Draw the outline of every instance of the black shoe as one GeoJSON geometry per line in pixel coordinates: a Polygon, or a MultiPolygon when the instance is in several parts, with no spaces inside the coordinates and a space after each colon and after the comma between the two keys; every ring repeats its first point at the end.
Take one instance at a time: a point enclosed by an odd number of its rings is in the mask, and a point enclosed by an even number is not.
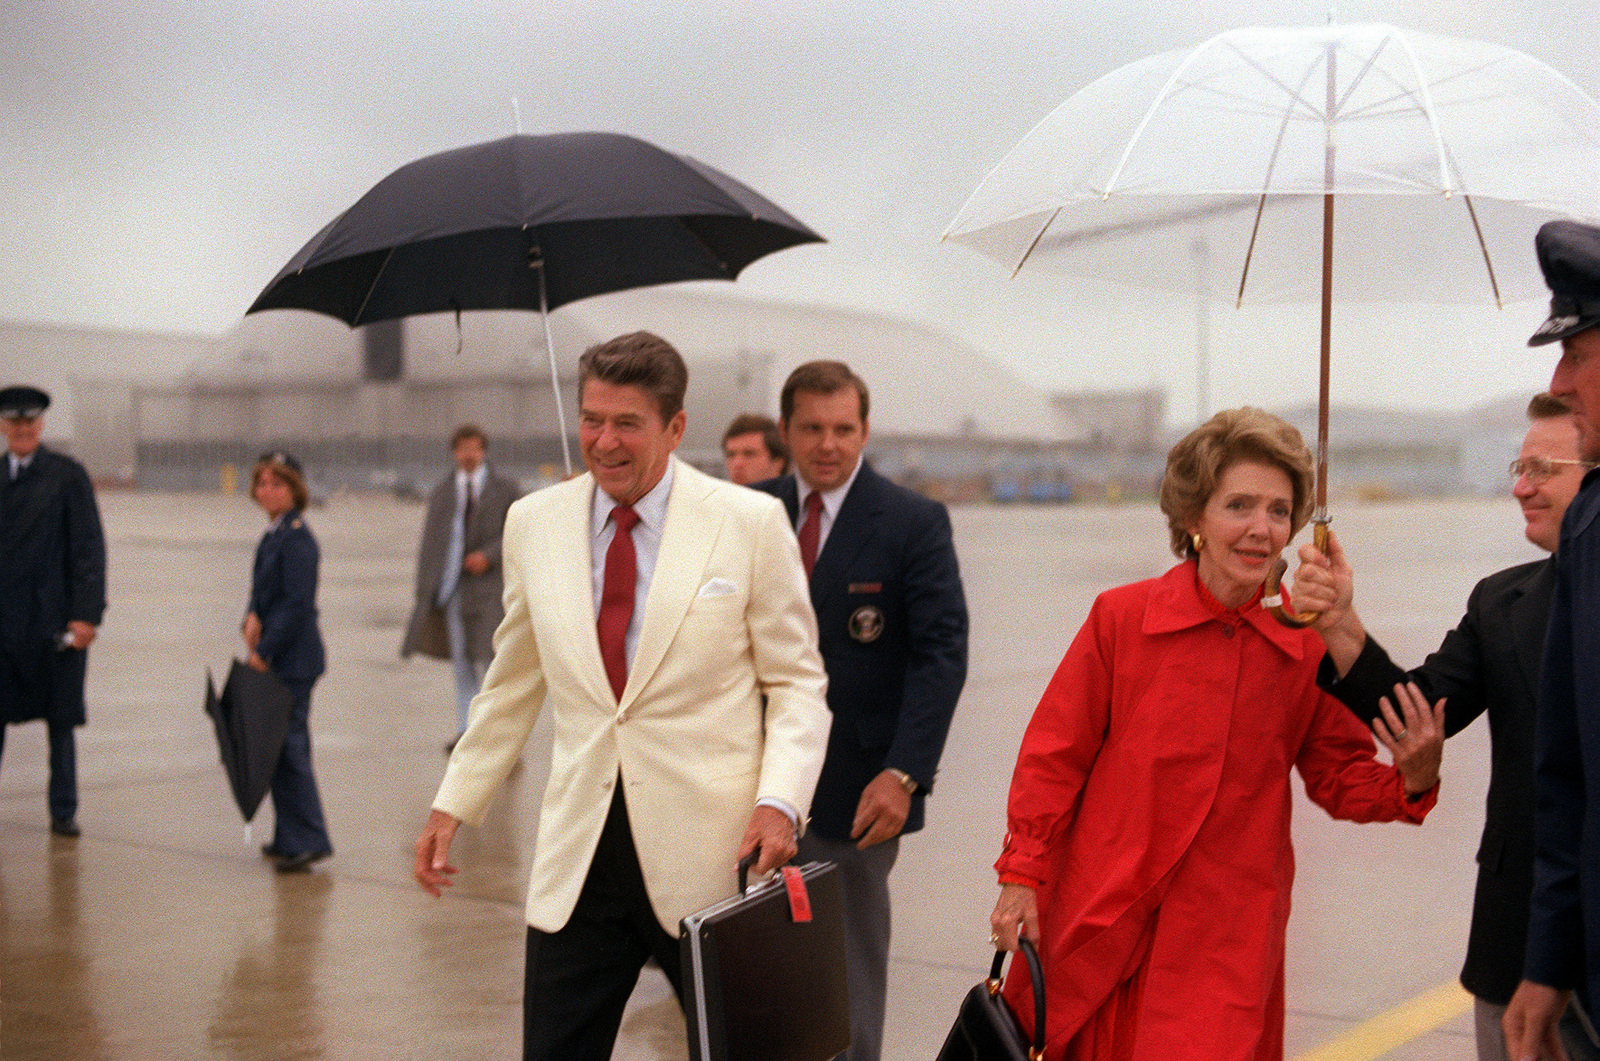
{"type": "Polygon", "coordinates": [[[277,859],[284,857],[283,853],[272,843],[261,845],[261,853],[264,858],[277,859]]]}
{"type": "Polygon", "coordinates": [[[280,873],[297,873],[308,872],[313,863],[331,856],[332,850],[324,850],[283,856],[278,859],[275,870],[280,873]]]}
{"type": "Polygon", "coordinates": [[[59,836],[71,838],[79,838],[81,831],[79,826],[74,818],[66,818],[62,819],[52,818],[50,828],[52,833],[59,836]]]}

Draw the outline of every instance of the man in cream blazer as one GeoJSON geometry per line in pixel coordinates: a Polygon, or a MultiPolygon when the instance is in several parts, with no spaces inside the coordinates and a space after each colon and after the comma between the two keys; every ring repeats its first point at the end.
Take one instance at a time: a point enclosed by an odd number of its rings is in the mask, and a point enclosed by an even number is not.
{"type": "Polygon", "coordinates": [[[737,859],[758,850],[758,874],[792,858],[821,767],[830,723],[815,622],[795,539],[777,500],[704,475],[671,456],[683,433],[686,368],[673,347],[646,332],[594,346],[580,361],[580,437],[589,474],[522,498],[508,514],[503,548],[506,616],[495,636],[494,659],[416,847],[415,877],[434,896],[450,883],[449,844],[460,822],[477,823],[518,758],[544,703],[553,712],[554,742],[526,908],[529,926],[524,1006],[524,1059],[609,1058],[623,1008],[644,963],[652,955],[678,987],[677,931],[681,917],[735,892],[737,859]],[[635,606],[627,629],[626,685],[615,694],[596,632],[607,552],[618,531],[614,506],[630,506],[640,520],[628,533],[638,556],[635,606]]]}

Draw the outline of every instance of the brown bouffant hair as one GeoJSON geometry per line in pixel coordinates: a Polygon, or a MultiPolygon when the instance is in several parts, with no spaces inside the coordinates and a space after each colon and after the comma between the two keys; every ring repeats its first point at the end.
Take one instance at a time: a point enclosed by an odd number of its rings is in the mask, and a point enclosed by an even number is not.
{"type": "Polygon", "coordinates": [[[611,339],[590,348],[579,359],[579,393],[591,379],[617,386],[634,386],[644,391],[655,403],[663,424],[669,422],[682,410],[688,381],[687,367],[679,352],[667,341],[649,332],[639,331],[611,339]]]}
{"type": "Polygon", "coordinates": [[[1169,453],[1160,492],[1160,509],[1168,518],[1172,551],[1184,560],[1197,555],[1188,529],[1198,521],[1226,468],[1241,461],[1254,461],[1282,468],[1291,482],[1294,502],[1291,517],[1291,537],[1309,521],[1313,504],[1314,473],[1312,456],[1297,429],[1281,418],[1252,407],[1220,411],[1174,446],[1169,453]]]}
{"type": "Polygon", "coordinates": [[[870,403],[867,385],[844,362],[829,360],[816,360],[799,365],[787,378],[780,395],[780,418],[786,423],[793,414],[796,393],[800,391],[830,395],[846,387],[853,387],[859,397],[860,415],[863,423],[867,422],[870,403]]]}
{"type": "Polygon", "coordinates": [[[252,498],[261,474],[271,473],[289,487],[295,509],[304,510],[308,504],[309,492],[300,464],[293,456],[280,451],[264,454],[259,457],[252,471],[250,479],[252,498]]]}

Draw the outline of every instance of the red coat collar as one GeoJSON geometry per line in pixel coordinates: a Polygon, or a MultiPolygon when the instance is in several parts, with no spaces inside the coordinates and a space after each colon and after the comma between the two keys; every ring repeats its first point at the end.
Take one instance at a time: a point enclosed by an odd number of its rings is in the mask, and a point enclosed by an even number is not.
{"type": "Polygon", "coordinates": [[[1197,562],[1191,560],[1178,564],[1152,583],[1142,629],[1144,634],[1163,634],[1191,628],[1215,620],[1231,625],[1247,624],[1292,659],[1300,660],[1306,655],[1308,639],[1304,631],[1288,628],[1279,623],[1260,606],[1261,589],[1249,601],[1237,609],[1226,609],[1207,592],[1199,581],[1197,562]]]}

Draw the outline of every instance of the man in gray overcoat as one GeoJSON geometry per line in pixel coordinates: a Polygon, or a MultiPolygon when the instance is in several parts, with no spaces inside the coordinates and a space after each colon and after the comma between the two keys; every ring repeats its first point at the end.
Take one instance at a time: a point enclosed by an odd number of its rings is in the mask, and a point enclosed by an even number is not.
{"type": "Polygon", "coordinates": [[[8,446],[0,487],[0,724],[0,755],[4,748],[5,724],[42,719],[46,722],[49,748],[48,803],[53,833],[69,837],[79,836],[74,727],[86,722],[84,690],[87,648],[94,639],[106,606],[106,553],[104,535],[90,478],[80,464],[39,444],[48,394],[29,385],[0,388],[0,425],[8,446]]]}
{"type": "Polygon", "coordinates": [[[479,690],[491,658],[493,633],[503,617],[502,595],[501,538],[508,507],[522,493],[515,482],[494,472],[487,462],[488,437],[478,425],[466,424],[454,431],[451,445],[456,468],[430,492],[418,555],[414,606],[401,649],[402,658],[417,653],[453,662],[457,702],[457,738],[467,727],[469,703],[479,690]]]}

